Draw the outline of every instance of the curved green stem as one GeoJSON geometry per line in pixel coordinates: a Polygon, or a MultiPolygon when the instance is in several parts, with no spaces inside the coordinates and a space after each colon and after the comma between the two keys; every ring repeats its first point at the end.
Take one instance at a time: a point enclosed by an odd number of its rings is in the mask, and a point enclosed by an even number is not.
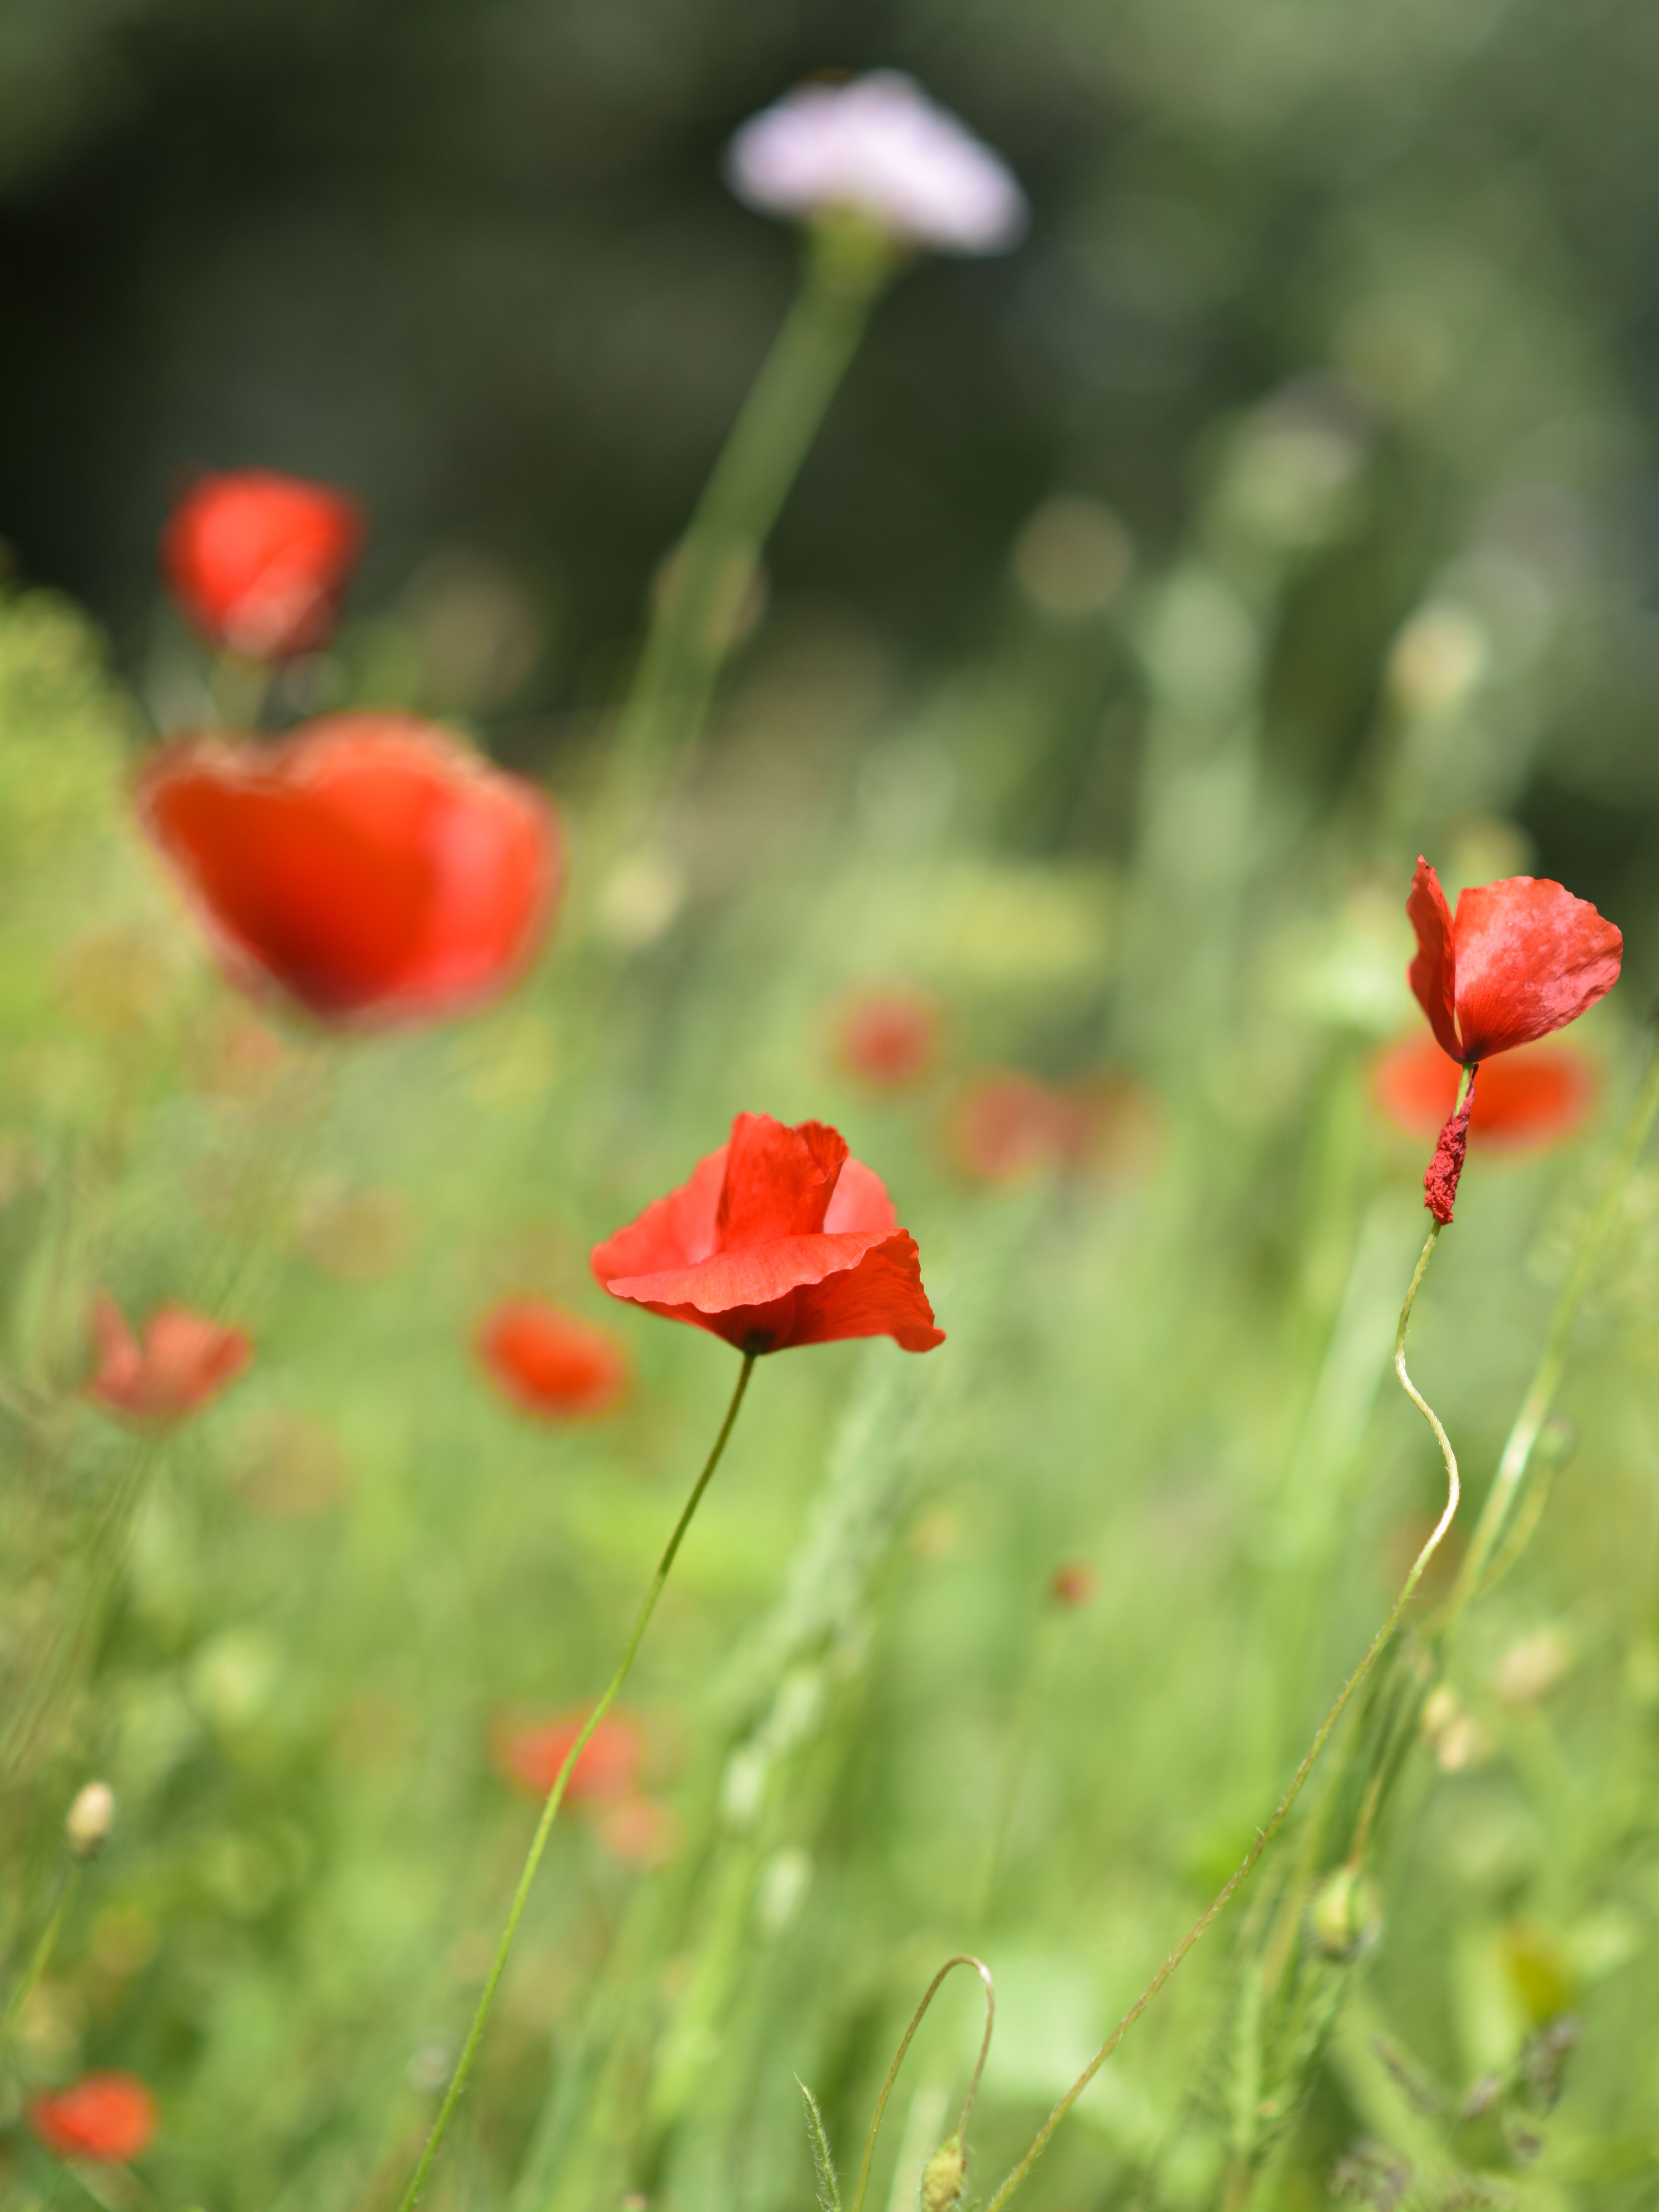
{"type": "Polygon", "coordinates": [[[1659,1041],[1656,1043],[1650,1064],[1598,1196],[1557,1296],[1536,1370],[1505,1443],[1500,1462],[1453,1589],[1440,1632],[1448,1638],[1480,1583],[1488,1563],[1509,1523],[1528,1476],[1533,1451],[1560,1382],[1572,1328],[1594,1267],[1612,1227],[1631,1174],[1659,1109],[1659,1041]]]}
{"type": "Polygon", "coordinates": [[[1413,1565],[1386,1619],[1329,1710],[1269,1820],[1217,1896],[1179,1942],[1078,2078],[1054,2107],[1027,2152],[984,2209],[1000,2212],[1034,2166],[1061,2121],[1159,1991],[1222,1913],[1254,1869],[1288,1816],[1336,1725],[1394,1633],[1428,1565],[1449,1529],[1459,1504],[1461,1486],[1455,1455],[1442,1424],[1411,1379],[1404,1360],[1406,1337],[1415,1300],[1440,1234],[1438,1222],[1429,1231],[1402,1305],[1396,1334],[1395,1368],[1403,1389],[1429,1423],[1441,1451],[1449,1492],[1442,1515],[1413,1565]]]}
{"type": "Polygon", "coordinates": [[[978,2057],[963,2106],[957,2133],[964,2141],[990,2044],[994,2024],[995,2006],[994,1981],[988,1966],[974,1954],[962,1954],[949,1959],[935,1974],[911,2019],[885,2075],[868,2130],[850,2212],[861,2212],[866,2194],[877,2140],[890,2097],[908,2050],[938,1990],[950,1972],[958,1966],[972,1966],[980,1977],[986,1993],[986,2017],[978,2057]]]}
{"type": "Polygon", "coordinates": [[[744,1353],[737,1383],[716,1439],[668,1540],[616,1670],[562,1763],[549,1792],[514,1892],[507,1919],[454,2072],[410,2181],[400,2202],[400,2212],[412,2212],[446,2134],[475,2059],[538,1866],[576,1762],[625,1682],[688,1528],[723,1455],[749,1384],[757,1354],[744,1353]]]}
{"type": "Polygon", "coordinates": [[[619,723],[616,745],[625,759],[671,744],[683,748],[695,738],[756,576],[757,559],[860,340],[871,307],[898,263],[892,244],[870,226],[825,221],[810,233],[804,283],[752,386],[674,556],[619,723]]]}

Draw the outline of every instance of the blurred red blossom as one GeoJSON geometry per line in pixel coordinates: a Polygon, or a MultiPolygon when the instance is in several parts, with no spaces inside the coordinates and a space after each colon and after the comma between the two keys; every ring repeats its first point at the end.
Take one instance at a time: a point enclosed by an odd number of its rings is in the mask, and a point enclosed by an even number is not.
{"type": "Polygon", "coordinates": [[[1419,945],[1407,977],[1441,1047],[1453,1059],[1468,1066],[1544,1036],[1575,1020],[1613,988],[1620,974],[1623,937],[1595,908],[1551,880],[1519,876],[1461,891],[1454,919],[1434,869],[1419,856],[1407,904],[1419,945]]]}
{"type": "Polygon", "coordinates": [[[252,1357],[252,1341],[244,1330],[220,1324],[185,1306],[168,1304],[155,1310],[146,1324],[141,1349],[112,1298],[100,1294],[91,1313],[98,1348],[97,1368],[86,1387],[89,1398],[132,1418],[160,1421],[178,1420],[209,1402],[246,1369],[252,1357]]]}
{"type": "Polygon", "coordinates": [[[507,1397],[524,1411],[548,1420],[568,1420],[603,1416],[617,1409],[629,1386],[629,1364],[625,1351],[613,1334],[540,1297],[520,1297],[502,1301],[489,1312],[477,1328],[475,1341],[479,1358],[493,1382],[507,1397]]]}
{"type": "Polygon", "coordinates": [[[711,1332],[750,1355],[849,1338],[887,1334],[909,1352],[928,1351],[944,1340],[922,1285],[916,1243],[896,1223],[896,1211],[879,1177],[854,1158],[837,1131],[813,1121],[791,1128],[761,1113],[738,1115],[728,1143],[701,1160],[687,1184],[653,1202],[636,1220],[594,1248],[591,1261],[596,1279],[613,1296],[711,1332]]]}
{"type": "MultiPolygon", "coordinates": [[[[525,1794],[540,1800],[550,1791],[564,1761],[587,1722],[587,1709],[575,1709],[537,1723],[527,1720],[512,1711],[497,1716],[491,1730],[492,1758],[499,1773],[525,1794]]],[[[625,1796],[633,1792],[644,1748],[643,1734],[638,1722],[619,1712],[603,1718],[574,1764],[566,1791],[570,1799],[610,1800],[625,1796]]]]}
{"type": "Polygon", "coordinates": [[[1491,1057],[1540,1039],[1577,1019],[1618,981],[1622,953],[1622,934],[1591,906],[1552,880],[1518,877],[1462,890],[1454,918],[1434,869],[1419,855],[1406,905],[1419,946],[1407,975],[1443,1051],[1471,1071],[1462,1104],[1443,1127],[1424,1179],[1425,1205],[1441,1227],[1451,1223],[1475,1099],[1476,1067],[1491,1057]]]}
{"type": "Polygon", "coordinates": [[[1099,1580],[1097,1571],[1087,1562],[1073,1561],[1057,1568],[1050,1577],[1049,1594],[1056,1603],[1070,1608],[1080,1607],[1091,1603],[1098,1592],[1099,1580]]]}
{"type": "Polygon", "coordinates": [[[32,2100],[27,2111],[30,2124],[42,2145],[59,2158],[121,2164],[140,2154],[154,2136],[159,2112],[153,2094],[139,2078],[123,2072],[91,2073],[62,2091],[41,2094],[32,2100]]]}
{"type": "Polygon", "coordinates": [[[931,1072],[938,1058],[944,1032],[943,1015],[936,1001],[924,993],[901,986],[881,986],[861,990],[843,1000],[837,1012],[835,1032],[836,1057],[842,1067],[857,1080],[876,1090],[897,1091],[916,1084],[931,1072]]]}
{"type": "Polygon", "coordinates": [[[658,1799],[632,1792],[595,1807],[591,1823],[606,1849],[626,1865],[643,1870],[669,1863],[681,1852],[684,1840],[683,1826],[672,1807],[658,1799]]]}
{"type": "Polygon", "coordinates": [[[1017,1182],[1054,1169],[1130,1177],[1151,1166],[1161,1141],[1161,1120],[1155,1096],[1133,1077],[1104,1071],[1088,1073],[1061,1087],[1021,1071],[992,1069],[969,1079],[953,1102],[945,1118],[944,1138],[947,1153],[957,1169],[974,1181],[1017,1182]]]}
{"type": "Polygon", "coordinates": [[[325,642],[336,626],[341,601],[365,535],[362,512],[356,499],[331,488],[270,471],[254,469],[210,475],[201,478],[175,507],[162,532],[160,559],[168,590],[184,613],[212,646],[250,659],[269,662],[312,650],[325,642]]]}
{"type": "Polygon", "coordinates": [[[282,993],[323,1023],[354,1029],[430,1023],[469,1011],[498,996],[525,972],[551,924],[563,872],[559,822],[550,802],[530,782],[495,769],[443,730],[405,714],[349,712],[317,720],[276,742],[234,743],[212,736],[187,737],[164,746],[140,773],[136,797],[141,823],[179,882],[230,980],[258,996],[282,993]]]}
{"type": "MultiPolygon", "coordinates": [[[[1542,1148],[1567,1139],[1583,1125],[1594,1106],[1598,1091],[1597,1073],[1592,1060],[1569,1046],[1545,1042],[1505,1054],[1481,1068],[1469,1121],[1469,1139],[1487,1148],[1518,1151],[1542,1148]]],[[[1460,1070],[1431,1037],[1415,1033],[1385,1048],[1371,1063],[1371,1087],[1376,1102],[1387,1118],[1412,1136],[1433,1138],[1454,1110],[1460,1070]]]]}

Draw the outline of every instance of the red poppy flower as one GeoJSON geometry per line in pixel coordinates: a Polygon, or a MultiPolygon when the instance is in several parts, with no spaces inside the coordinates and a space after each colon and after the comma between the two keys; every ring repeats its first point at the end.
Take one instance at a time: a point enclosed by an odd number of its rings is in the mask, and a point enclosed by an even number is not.
{"type": "Polygon", "coordinates": [[[1620,975],[1622,934],[1592,907],[1552,880],[1518,877],[1462,890],[1454,919],[1434,869],[1419,856],[1407,903],[1419,947],[1407,977],[1443,1051],[1466,1066],[1541,1038],[1578,1018],[1611,989],[1620,975]]]}
{"type": "Polygon", "coordinates": [[[1091,1603],[1098,1592],[1099,1580],[1097,1571],[1087,1562],[1071,1562],[1055,1570],[1050,1577],[1049,1592],[1055,1602],[1068,1608],[1080,1607],[1091,1603]]]}
{"type": "Polygon", "coordinates": [[[716,1334],[743,1352],[757,1353],[854,1337],[887,1334],[908,1351],[927,1351],[944,1340],[922,1286],[915,1243],[896,1223],[895,1210],[878,1176],[852,1157],[837,1131],[814,1121],[790,1129],[766,1115],[738,1114],[727,1144],[700,1162],[689,1183],[653,1203],[632,1224],[595,1248],[591,1259],[596,1278],[611,1295],[716,1334]]]}
{"type": "MultiPolygon", "coordinates": [[[[492,1732],[493,1757],[498,1771],[525,1794],[539,1799],[546,1797],[588,1717],[586,1709],[561,1714],[544,1722],[527,1723],[512,1714],[499,1717],[492,1732]]],[[[643,1737],[637,1723],[614,1712],[602,1720],[575,1763],[568,1786],[568,1797],[605,1800],[624,1797],[633,1791],[643,1751],[643,1737]]]]}
{"type": "MultiPolygon", "coordinates": [[[[1545,1147],[1565,1140],[1584,1122],[1595,1103],[1598,1084],[1593,1062],[1570,1047],[1547,1042],[1505,1054],[1482,1067],[1476,1087],[1469,1125],[1469,1139],[1489,1148],[1519,1151],[1545,1147]]],[[[1418,1033],[1394,1042],[1374,1060],[1371,1073],[1372,1092],[1383,1114],[1399,1127],[1413,1136],[1433,1137],[1454,1111],[1460,1070],[1432,1038],[1418,1033]]]]}
{"type": "Polygon", "coordinates": [[[613,1334],[541,1297],[507,1299],[492,1310],[479,1325],[475,1340],[479,1356],[492,1380],[520,1408],[545,1419],[561,1420],[601,1416],[615,1409],[628,1388],[629,1370],[625,1352],[613,1334]]]}
{"type": "Polygon", "coordinates": [[[363,538],[363,515],[356,501],[330,488],[269,471],[250,470],[205,477],[186,495],[168,520],[161,541],[161,562],[168,589],[184,613],[213,647],[258,661],[275,660],[316,648],[329,638],[363,538]]]}
{"type": "Polygon", "coordinates": [[[65,2089],[37,2096],[28,2105],[28,2118],[34,2133],[48,2150],[61,2158],[106,2163],[123,2163],[140,2154],[154,2136],[159,2112],[149,2087],[132,2075],[112,2071],[88,2075],[65,2089]]]}
{"type": "Polygon", "coordinates": [[[845,1003],[840,1012],[836,1039],[837,1057],[848,1073],[874,1089],[896,1091],[921,1081],[930,1072],[939,1054],[943,1024],[937,1004],[921,993],[899,988],[881,988],[862,992],[845,1003]]]}
{"type": "Polygon", "coordinates": [[[183,738],[163,748],[140,774],[136,799],[143,825],[184,888],[230,979],[257,994],[282,992],[324,1023],[356,1028],[426,1023],[457,1015],[495,998],[521,975],[538,950],[550,923],[562,872],[558,821],[550,802],[527,781],[493,769],[438,727],[399,714],[350,713],[319,719],[277,742],[233,744],[210,737],[183,738]]]}
{"type": "MultiPolygon", "coordinates": [[[[1462,891],[1454,919],[1433,868],[1419,855],[1406,907],[1419,947],[1407,972],[1441,1048],[1472,1071],[1490,1057],[1538,1040],[1573,1021],[1613,988],[1620,973],[1623,937],[1594,909],[1552,880],[1517,877],[1462,891]]],[[[1458,1111],[1443,1124],[1425,1179],[1425,1205],[1441,1226],[1450,1224],[1476,1096],[1471,1087],[1458,1111]]]]}
{"type": "Polygon", "coordinates": [[[207,1403],[246,1368],[252,1356],[252,1341],[242,1329],[222,1326],[183,1305],[163,1305],[149,1318],[141,1349],[112,1299],[101,1295],[94,1304],[92,1318],[99,1348],[98,1367],[86,1387],[89,1397],[130,1417],[161,1421],[178,1420],[207,1403]]]}
{"type": "Polygon", "coordinates": [[[944,1133],[946,1151],[959,1170],[976,1182],[1017,1182],[1052,1170],[1096,1173],[1109,1177],[1131,1177],[1150,1167],[1162,1142],[1161,1118],[1155,1096],[1133,1077],[1105,1071],[1086,1073],[1062,1087],[1018,1071],[993,1070],[976,1075],[963,1086],[947,1114],[944,1133]]]}

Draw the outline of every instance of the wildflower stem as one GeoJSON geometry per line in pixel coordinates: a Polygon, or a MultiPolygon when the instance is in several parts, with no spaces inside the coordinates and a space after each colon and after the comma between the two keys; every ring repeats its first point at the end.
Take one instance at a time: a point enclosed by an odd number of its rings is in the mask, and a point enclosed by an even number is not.
{"type": "Polygon", "coordinates": [[[1443,1226],[1437,1220],[1430,1229],[1402,1304],[1396,1334],[1395,1367],[1402,1387],[1431,1425],[1442,1455],[1448,1484],[1447,1501],[1439,1520],[1411,1567],[1387,1617],[1325,1717],[1271,1817],[1213,1900],[1178,1942],[1093,2057],[1053,2109],[1026,2153],[985,2208],[985,2212],[1000,2212],[1038,2160],[1061,2121],[1145,2010],[1224,1910],[1253,1871],[1287,1818],[1335,1727],[1393,1635],[1425,1570],[1449,1527],[1460,1500],[1461,1485],[1455,1456],[1442,1423],[1412,1382],[1404,1361],[1406,1336],[1415,1301],[1443,1226]]]}
{"type": "Polygon", "coordinates": [[[444,2138],[473,2064],[545,1846],[577,1761],[625,1682],[689,1526],[721,1459],[748,1387],[757,1354],[744,1353],[737,1382],[715,1441],[667,1542],[617,1668],[565,1758],[548,1794],[513,1898],[507,1922],[457,2065],[410,2182],[400,2203],[400,2212],[412,2212],[444,2138]]]}
{"type": "Polygon", "coordinates": [[[0,2017],[0,2058],[3,2058],[24,2009],[50,1963],[59,1935],[80,1885],[82,1868],[79,1863],[71,1865],[64,1879],[56,1904],[7,2004],[3,2017],[0,2017]]]}
{"type": "Polygon", "coordinates": [[[672,744],[684,750],[697,734],[720,665],[737,635],[762,550],[862,334],[871,308],[896,265],[893,250],[872,229],[823,223],[810,234],[804,282],[738,416],[664,580],[641,658],[620,719],[617,748],[623,761],[672,744]]]}
{"type": "Polygon", "coordinates": [[[963,2106],[957,2133],[965,2139],[991,2039],[996,2012],[993,1977],[984,1962],[973,1954],[961,1954],[948,1960],[936,1973],[913,2015],[890,2063],[880,2090],[866,2137],[850,2212],[863,2212],[878,2136],[890,2094],[908,2050],[938,1990],[951,1972],[958,1966],[971,1966],[981,1978],[986,1994],[985,2023],[976,2063],[963,2106]]]}
{"type": "Polygon", "coordinates": [[[1645,1076],[1556,1299],[1536,1370],[1506,1441],[1500,1462],[1453,1589],[1441,1632],[1443,1641],[1449,1638],[1466,1607],[1480,1588],[1488,1564],[1510,1522],[1528,1477],[1532,1453],[1562,1378],[1571,1331],[1593,1270],[1608,1236],[1632,1173],[1659,1109],[1659,1043],[1656,1040],[1645,1076]]]}

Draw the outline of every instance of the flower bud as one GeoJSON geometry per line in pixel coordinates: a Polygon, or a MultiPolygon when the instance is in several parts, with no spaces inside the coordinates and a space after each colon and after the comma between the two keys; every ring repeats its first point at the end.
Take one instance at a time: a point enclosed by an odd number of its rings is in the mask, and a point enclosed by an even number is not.
{"type": "Polygon", "coordinates": [[[1381,1899],[1375,1883],[1357,1869],[1344,1867],[1329,1876],[1316,1892],[1309,1909],[1309,1925],[1315,1944],[1325,1959],[1349,1963],[1373,1948],[1382,1930],[1381,1899]]]}
{"type": "Polygon", "coordinates": [[[959,2133],[948,2139],[932,2156],[922,2171],[920,2189],[921,2212],[954,2212],[961,2199],[965,2167],[965,2150],[959,2133]]]}
{"type": "Polygon", "coordinates": [[[91,1782],[83,1786],[73,1801],[65,1819],[64,1833],[70,1850],[80,1857],[90,1857],[100,1848],[112,1829],[116,1813],[116,1798],[109,1785],[102,1782],[91,1782]]]}

